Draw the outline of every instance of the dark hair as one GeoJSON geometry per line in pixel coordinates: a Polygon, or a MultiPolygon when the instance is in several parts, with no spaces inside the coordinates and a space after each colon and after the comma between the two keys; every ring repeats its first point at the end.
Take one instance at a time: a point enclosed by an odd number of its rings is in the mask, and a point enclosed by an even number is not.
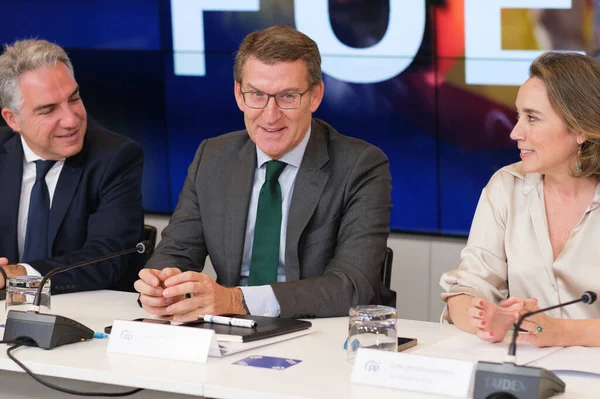
{"type": "Polygon", "coordinates": [[[308,75],[309,87],[313,87],[316,84],[322,81],[321,68],[321,58],[317,44],[306,35],[293,28],[283,25],[275,25],[264,30],[252,32],[245,37],[236,54],[234,69],[234,80],[241,84],[243,72],[243,68],[246,62],[250,57],[254,57],[266,64],[270,65],[280,62],[292,62],[300,59],[305,63],[308,75]]]}

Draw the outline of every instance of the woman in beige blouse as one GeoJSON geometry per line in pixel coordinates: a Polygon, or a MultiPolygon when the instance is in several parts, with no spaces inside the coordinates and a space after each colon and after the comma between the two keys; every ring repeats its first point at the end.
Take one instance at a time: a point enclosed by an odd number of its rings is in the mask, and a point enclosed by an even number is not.
{"type": "MultiPolygon", "coordinates": [[[[537,58],[530,67],[530,77],[520,88],[516,101],[518,121],[510,136],[517,143],[522,161],[505,167],[496,172],[482,192],[473,221],[467,245],[461,255],[459,268],[442,275],[441,284],[448,292],[441,295],[447,303],[442,319],[491,342],[501,341],[521,313],[579,298],[584,291],[591,290],[600,293],[600,109],[600,61],[580,54],[548,52],[537,58]]],[[[520,334],[520,338],[540,346],[600,346],[600,302],[589,305],[580,303],[531,317],[522,325],[530,334],[520,334]]]]}

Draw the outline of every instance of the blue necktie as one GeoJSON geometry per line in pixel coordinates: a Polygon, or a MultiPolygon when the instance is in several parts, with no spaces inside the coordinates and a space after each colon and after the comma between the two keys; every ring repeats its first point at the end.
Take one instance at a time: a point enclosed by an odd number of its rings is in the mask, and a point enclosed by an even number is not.
{"type": "Polygon", "coordinates": [[[48,189],[45,180],[47,174],[56,161],[47,161],[39,160],[34,162],[36,163],[36,180],[33,186],[31,193],[28,216],[24,249],[22,258],[22,262],[28,262],[49,257],[48,250],[48,229],[50,209],[50,198],[48,189]]]}

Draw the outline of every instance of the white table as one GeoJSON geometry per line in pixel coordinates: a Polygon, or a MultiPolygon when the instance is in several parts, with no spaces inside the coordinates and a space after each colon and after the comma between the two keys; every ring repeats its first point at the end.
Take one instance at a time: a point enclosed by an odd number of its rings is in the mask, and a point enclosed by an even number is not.
{"type": "MultiPolygon", "coordinates": [[[[222,398],[363,398],[383,397],[406,398],[439,398],[435,396],[352,384],[349,382],[352,366],[347,361],[343,345],[347,332],[347,318],[312,319],[314,333],[291,340],[221,358],[210,358],[206,364],[189,363],[113,354],[106,352],[108,340],[95,340],[64,346],[48,351],[37,348],[16,349],[15,356],[40,375],[53,377],[52,382],[74,389],[93,391],[120,391],[135,387],[146,388],[132,398],[184,398],[188,395],[222,398]],[[282,371],[239,366],[231,363],[254,354],[300,359],[301,363],[282,371]]],[[[137,306],[135,294],[110,291],[98,291],[54,296],[52,300],[52,313],[70,317],[100,332],[115,319],[132,319],[148,315],[137,306]]],[[[37,383],[8,358],[2,345],[0,349],[0,398],[72,398],[72,396],[53,391],[37,383]]],[[[434,323],[400,320],[399,335],[417,337],[420,346],[433,344],[461,332],[452,326],[434,323]]],[[[562,398],[597,398],[600,394],[600,378],[575,376],[563,378],[567,384],[567,391],[562,398]]],[[[5,320],[4,306],[0,306],[0,320],[5,320]]]]}

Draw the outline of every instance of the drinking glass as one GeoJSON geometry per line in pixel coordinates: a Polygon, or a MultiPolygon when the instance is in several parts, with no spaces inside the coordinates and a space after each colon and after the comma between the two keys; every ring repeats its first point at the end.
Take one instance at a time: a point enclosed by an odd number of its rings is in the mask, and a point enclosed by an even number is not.
{"type": "Polygon", "coordinates": [[[349,312],[349,332],[347,346],[348,362],[353,363],[359,348],[365,348],[378,349],[397,352],[397,333],[396,329],[397,313],[396,309],[392,307],[377,305],[362,305],[360,306],[352,307],[349,312]]]}
{"type": "MultiPolygon", "coordinates": [[[[6,313],[10,310],[20,310],[25,311],[38,309],[33,306],[34,299],[40,285],[43,277],[37,276],[14,276],[8,278],[6,289],[6,298],[5,303],[6,313]]],[[[51,307],[50,284],[50,280],[47,280],[43,288],[41,294],[39,312],[49,312],[51,307]]]]}

